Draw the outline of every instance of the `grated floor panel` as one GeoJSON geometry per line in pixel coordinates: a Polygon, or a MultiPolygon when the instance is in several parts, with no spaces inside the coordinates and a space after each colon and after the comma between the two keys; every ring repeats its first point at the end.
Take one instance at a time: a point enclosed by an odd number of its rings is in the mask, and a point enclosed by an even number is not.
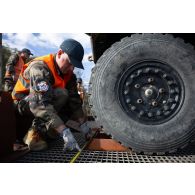
{"type": "MultiPolygon", "coordinates": [[[[133,154],[129,152],[104,151],[94,151],[84,150],[76,160],[75,163],[194,163],[195,161],[195,155],[176,155],[156,156],[152,156],[133,154]]],[[[30,152],[24,156],[19,159],[18,159],[14,162],[19,163],[69,163],[72,158],[76,155],[76,152],[72,152],[66,153],[63,152],[63,141],[60,137],[59,139],[55,141],[50,143],[49,146],[48,150],[44,151],[36,152],[30,152]]],[[[74,135],[80,147],[83,147],[85,143],[85,140],[83,136],[79,133],[74,133],[74,135]]]]}

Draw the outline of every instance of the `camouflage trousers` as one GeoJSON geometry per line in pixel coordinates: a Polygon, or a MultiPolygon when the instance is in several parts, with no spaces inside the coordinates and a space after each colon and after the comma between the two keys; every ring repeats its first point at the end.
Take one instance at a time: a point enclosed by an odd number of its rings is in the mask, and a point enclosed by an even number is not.
{"type": "Polygon", "coordinates": [[[35,126],[36,128],[41,127],[42,129],[42,125],[40,125],[40,120],[45,126],[47,131],[52,132],[53,135],[53,133],[55,128],[56,128],[63,124],[69,119],[71,118],[71,119],[75,120],[78,118],[83,116],[83,113],[82,108],[78,107],[78,109],[74,109],[74,113],[69,106],[69,102],[70,100],[67,89],[56,88],[58,89],[54,89],[52,101],[50,104],[44,104],[38,101],[30,102],[24,100],[16,101],[15,104],[16,109],[20,114],[20,115],[32,117],[34,118],[31,126],[35,126]]]}

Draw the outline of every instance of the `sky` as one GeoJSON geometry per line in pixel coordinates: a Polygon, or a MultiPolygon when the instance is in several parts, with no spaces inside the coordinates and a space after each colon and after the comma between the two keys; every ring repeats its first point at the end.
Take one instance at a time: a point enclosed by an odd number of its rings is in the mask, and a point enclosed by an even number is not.
{"type": "Polygon", "coordinates": [[[30,49],[34,56],[41,56],[46,55],[50,53],[56,53],[60,45],[63,41],[64,40],[68,38],[72,38],[80,42],[84,48],[84,52],[85,52],[83,60],[83,64],[85,69],[83,70],[77,68],[76,67],[74,71],[77,76],[78,77],[82,77],[84,86],[87,90],[90,77],[91,71],[94,65],[94,63],[88,61],[88,56],[93,54],[92,53],[90,41],[90,36],[87,35],[83,33],[83,34],[79,33],[75,34],[69,33],[3,33],[2,43],[4,46],[9,45],[9,47],[13,48],[17,48],[19,50],[23,50],[21,49],[26,48],[30,49]]]}

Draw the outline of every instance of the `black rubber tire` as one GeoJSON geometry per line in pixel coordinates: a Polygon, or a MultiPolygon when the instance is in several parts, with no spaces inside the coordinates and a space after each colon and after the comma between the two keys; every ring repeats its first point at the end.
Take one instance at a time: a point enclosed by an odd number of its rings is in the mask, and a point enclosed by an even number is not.
{"type": "Polygon", "coordinates": [[[90,98],[90,103],[92,106],[92,113],[107,134],[111,134],[113,138],[117,140],[127,147],[131,147],[135,152],[154,153],[161,154],[167,152],[171,153],[186,146],[194,135],[195,123],[195,52],[193,48],[190,44],[186,44],[181,38],[175,38],[169,34],[135,34],[130,37],[127,37],[112,45],[100,58],[92,71],[89,88],[90,98]],[[184,84],[184,88],[185,92],[183,104],[177,114],[167,122],[157,125],[146,125],[138,122],[130,118],[123,110],[119,104],[116,97],[114,87],[120,75],[126,68],[131,66],[141,60],[146,60],[148,59],[157,59],[165,62],[172,66],[179,74],[184,84]]]}

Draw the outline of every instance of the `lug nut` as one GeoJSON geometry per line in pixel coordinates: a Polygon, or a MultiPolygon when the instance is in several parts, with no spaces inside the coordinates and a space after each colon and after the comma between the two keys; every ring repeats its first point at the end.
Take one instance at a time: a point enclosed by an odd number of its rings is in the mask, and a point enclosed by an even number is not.
{"type": "Polygon", "coordinates": [[[152,104],[152,106],[157,106],[159,104],[155,101],[153,101],[152,104]]]}
{"type": "Polygon", "coordinates": [[[170,94],[174,94],[175,92],[175,90],[171,89],[170,92],[170,94]]]}
{"type": "Polygon", "coordinates": [[[157,73],[159,72],[159,69],[155,69],[154,72],[157,73]]]}
{"type": "Polygon", "coordinates": [[[148,82],[150,83],[154,81],[154,79],[152,78],[148,78],[148,82]]]}
{"type": "Polygon", "coordinates": [[[138,99],[137,102],[138,104],[139,102],[139,104],[143,102],[142,99],[138,99]]]}
{"type": "Polygon", "coordinates": [[[165,104],[168,102],[165,100],[164,99],[162,103],[165,104]]]}
{"type": "Polygon", "coordinates": [[[135,84],[135,88],[140,88],[140,84],[135,84]]]}
{"type": "Polygon", "coordinates": [[[160,88],[159,91],[159,93],[164,93],[165,92],[164,88],[160,88]]]}

